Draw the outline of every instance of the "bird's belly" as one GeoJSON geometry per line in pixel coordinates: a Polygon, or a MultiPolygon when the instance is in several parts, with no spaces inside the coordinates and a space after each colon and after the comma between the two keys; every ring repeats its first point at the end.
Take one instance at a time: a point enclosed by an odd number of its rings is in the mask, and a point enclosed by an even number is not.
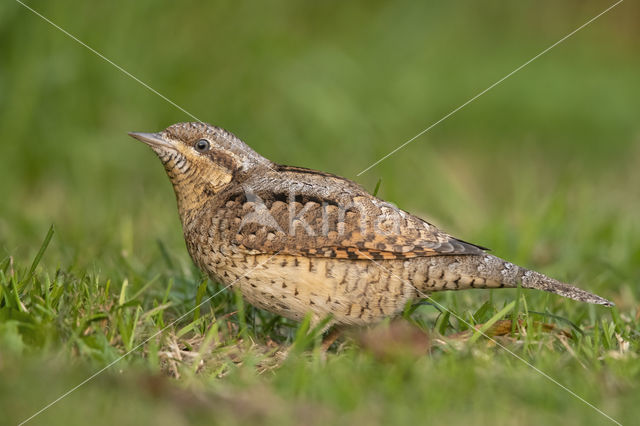
{"type": "Polygon", "coordinates": [[[398,260],[374,262],[362,260],[299,257],[287,255],[248,255],[232,256],[204,265],[207,272],[227,285],[238,289],[248,302],[258,307],[294,320],[300,320],[310,312],[313,324],[331,315],[333,324],[352,325],[365,325],[400,313],[408,300],[415,298],[415,289],[406,279],[407,272],[404,263],[398,260]]]}

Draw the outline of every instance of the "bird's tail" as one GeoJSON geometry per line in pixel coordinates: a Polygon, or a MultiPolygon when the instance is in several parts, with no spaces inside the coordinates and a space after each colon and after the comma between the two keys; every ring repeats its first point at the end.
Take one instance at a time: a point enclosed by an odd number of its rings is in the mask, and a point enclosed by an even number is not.
{"type": "Polygon", "coordinates": [[[443,290],[452,290],[476,288],[516,288],[519,282],[521,287],[546,291],[579,301],[607,306],[615,306],[612,302],[597,295],[546,276],[540,273],[521,267],[489,254],[482,255],[452,256],[441,256],[426,258],[428,265],[427,279],[419,289],[428,292],[443,290]]]}

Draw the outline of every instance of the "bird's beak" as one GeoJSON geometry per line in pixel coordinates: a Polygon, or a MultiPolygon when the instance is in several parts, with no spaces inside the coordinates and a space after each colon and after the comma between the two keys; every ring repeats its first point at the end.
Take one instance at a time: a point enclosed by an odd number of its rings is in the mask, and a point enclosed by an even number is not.
{"type": "Polygon", "coordinates": [[[129,132],[128,134],[132,137],[138,140],[143,142],[152,147],[176,148],[170,142],[165,140],[160,133],[149,133],[129,132]]]}

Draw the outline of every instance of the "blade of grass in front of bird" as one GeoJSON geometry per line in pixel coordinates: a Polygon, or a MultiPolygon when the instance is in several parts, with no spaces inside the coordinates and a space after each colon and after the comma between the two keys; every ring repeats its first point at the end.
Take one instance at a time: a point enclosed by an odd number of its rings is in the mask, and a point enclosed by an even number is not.
{"type": "Polygon", "coordinates": [[[520,300],[522,289],[521,284],[519,281],[517,284],[515,303],[515,306],[511,316],[511,333],[509,334],[514,338],[517,327],[520,312],[520,300]]]}
{"type": "Polygon", "coordinates": [[[507,305],[479,328],[475,331],[473,335],[469,340],[470,343],[474,343],[480,336],[485,335],[488,330],[499,320],[502,318],[514,308],[516,303],[515,300],[507,305]]]}
{"type": "Polygon", "coordinates": [[[201,302],[202,301],[207,289],[207,280],[203,280],[199,286],[197,291],[195,305],[196,303],[196,306],[194,310],[194,318],[193,316],[194,321],[196,321],[200,318],[200,314],[201,302]]]}
{"type": "Polygon", "coordinates": [[[450,326],[449,321],[451,313],[447,310],[442,314],[436,327],[439,333],[444,336],[446,332],[446,329],[450,326]]]}

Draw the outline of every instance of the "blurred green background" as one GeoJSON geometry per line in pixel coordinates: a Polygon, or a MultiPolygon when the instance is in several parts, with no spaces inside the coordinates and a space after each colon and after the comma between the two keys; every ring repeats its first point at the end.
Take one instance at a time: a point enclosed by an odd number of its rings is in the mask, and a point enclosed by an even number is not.
{"type": "MultiPolygon", "coordinates": [[[[306,2],[136,1],[87,2],[55,0],[26,3],[203,121],[225,127],[274,162],[325,170],[356,180],[372,191],[379,178],[383,181],[378,195],[429,220],[458,237],[493,248],[494,253],[600,293],[631,313],[637,308],[640,261],[640,107],[640,6],[626,1],[359,178],[360,171],[612,4],[604,1],[486,1],[415,2],[411,1],[306,2]]],[[[127,136],[128,131],[156,131],[190,118],[17,3],[10,1],[0,3],[0,259],[12,256],[25,266],[35,255],[50,223],[57,231],[41,267],[52,272],[60,266],[80,276],[87,271],[122,280],[129,272],[118,267],[123,257],[136,265],[147,265],[159,257],[158,240],[189,266],[171,186],[153,152],[127,136]]]]}

